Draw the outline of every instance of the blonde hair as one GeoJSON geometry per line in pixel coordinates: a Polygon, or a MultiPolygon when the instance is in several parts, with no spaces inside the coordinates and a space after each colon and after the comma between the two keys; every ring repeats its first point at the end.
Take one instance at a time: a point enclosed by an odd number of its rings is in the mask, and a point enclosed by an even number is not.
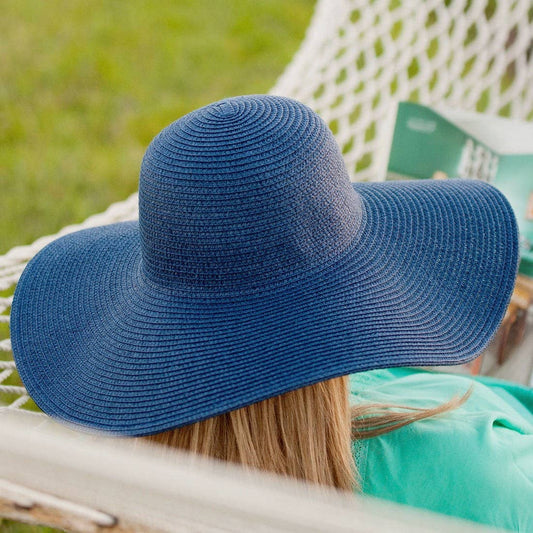
{"type": "Polygon", "coordinates": [[[186,426],[146,437],[149,441],[246,466],[304,480],[313,483],[350,491],[358,487],[358,475],[351,448],[352,439],[362,439],[377,436],[399,428],[416,421],[446,412],[461,405],[470,395],[471,389],[465,395],[433,408],[422,409],[407,406],[375,404],[357,405],[350,407],[348,393],[348,376],[343,376],[314,384],[220,415],[186,426]]]}

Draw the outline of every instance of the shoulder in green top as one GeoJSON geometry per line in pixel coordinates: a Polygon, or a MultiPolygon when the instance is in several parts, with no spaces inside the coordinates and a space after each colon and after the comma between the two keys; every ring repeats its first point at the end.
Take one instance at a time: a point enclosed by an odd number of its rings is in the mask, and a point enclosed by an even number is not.
{"type": "Polygon", "coordinates": [[[417,422],[382,436],[353,443],[353,448],[363,493],[515,531],[533,532],[533,391],[519,385],[485,377],[476,379],[465,376],[402,368],[364,372],[350,376],[350,403],[388,403],[422,407],[433,407],[467,391],[474,381],[472,396],[459,408],[439,416],[417,422]]]}

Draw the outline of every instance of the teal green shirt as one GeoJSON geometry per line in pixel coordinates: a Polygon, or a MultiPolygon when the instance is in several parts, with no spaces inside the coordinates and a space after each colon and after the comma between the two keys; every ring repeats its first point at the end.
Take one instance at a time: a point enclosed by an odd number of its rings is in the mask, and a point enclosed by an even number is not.
{"type": "Polygon", "coordinates": [[[514,384],[490,378],[479,378],[409,369],[387,369],[350,375],[351,404],[372,402],[400,404],[418,407],[431,407],[447,401],[454,395],[463,395],[474,382],[473,394],[461,407],[442,415],[417,422],[379,437],[355,442],[353,448],[363,493],[386,499],[515,531],[533,532],[533,390],[514,384]]]}

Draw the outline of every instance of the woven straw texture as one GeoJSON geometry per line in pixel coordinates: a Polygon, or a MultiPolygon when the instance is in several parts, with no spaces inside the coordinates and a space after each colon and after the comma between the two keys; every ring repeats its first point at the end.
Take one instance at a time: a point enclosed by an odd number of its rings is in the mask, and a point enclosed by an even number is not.
{"type": "Polygon", "coordinates": [[[446,182],[350,184],[339,149],[327,125],[310,109],[294,100],[269,95],[231,98],[193,112],[164,129],[150,144],[142,164],[139,194],[140,220],[71,233],[47,246],[28,265],[19,282],[12,307],[12,344],[19,373],[33,399],[45,412],[71,422],[128,435],[144,435],[193,422],[322,380],[372,368],[406,365],[458,364],[472,359],[486,345],[504,315],[514,282],[518,258],[517,228],[511,208],[501,192],[481,182],[456,180],[446,182]]]}

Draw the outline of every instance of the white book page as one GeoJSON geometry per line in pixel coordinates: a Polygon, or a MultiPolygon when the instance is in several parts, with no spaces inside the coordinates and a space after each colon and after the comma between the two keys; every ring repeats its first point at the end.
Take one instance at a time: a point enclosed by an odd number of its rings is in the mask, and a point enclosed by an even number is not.
{"type": "Polygon", "coordinates": [[[449,121],[457,125],[467,133],[499,154],[533,154],[533,122],[528,122],[491,115],[477,113],[442,107],[435,107],[436,111],[449,121]]]}

